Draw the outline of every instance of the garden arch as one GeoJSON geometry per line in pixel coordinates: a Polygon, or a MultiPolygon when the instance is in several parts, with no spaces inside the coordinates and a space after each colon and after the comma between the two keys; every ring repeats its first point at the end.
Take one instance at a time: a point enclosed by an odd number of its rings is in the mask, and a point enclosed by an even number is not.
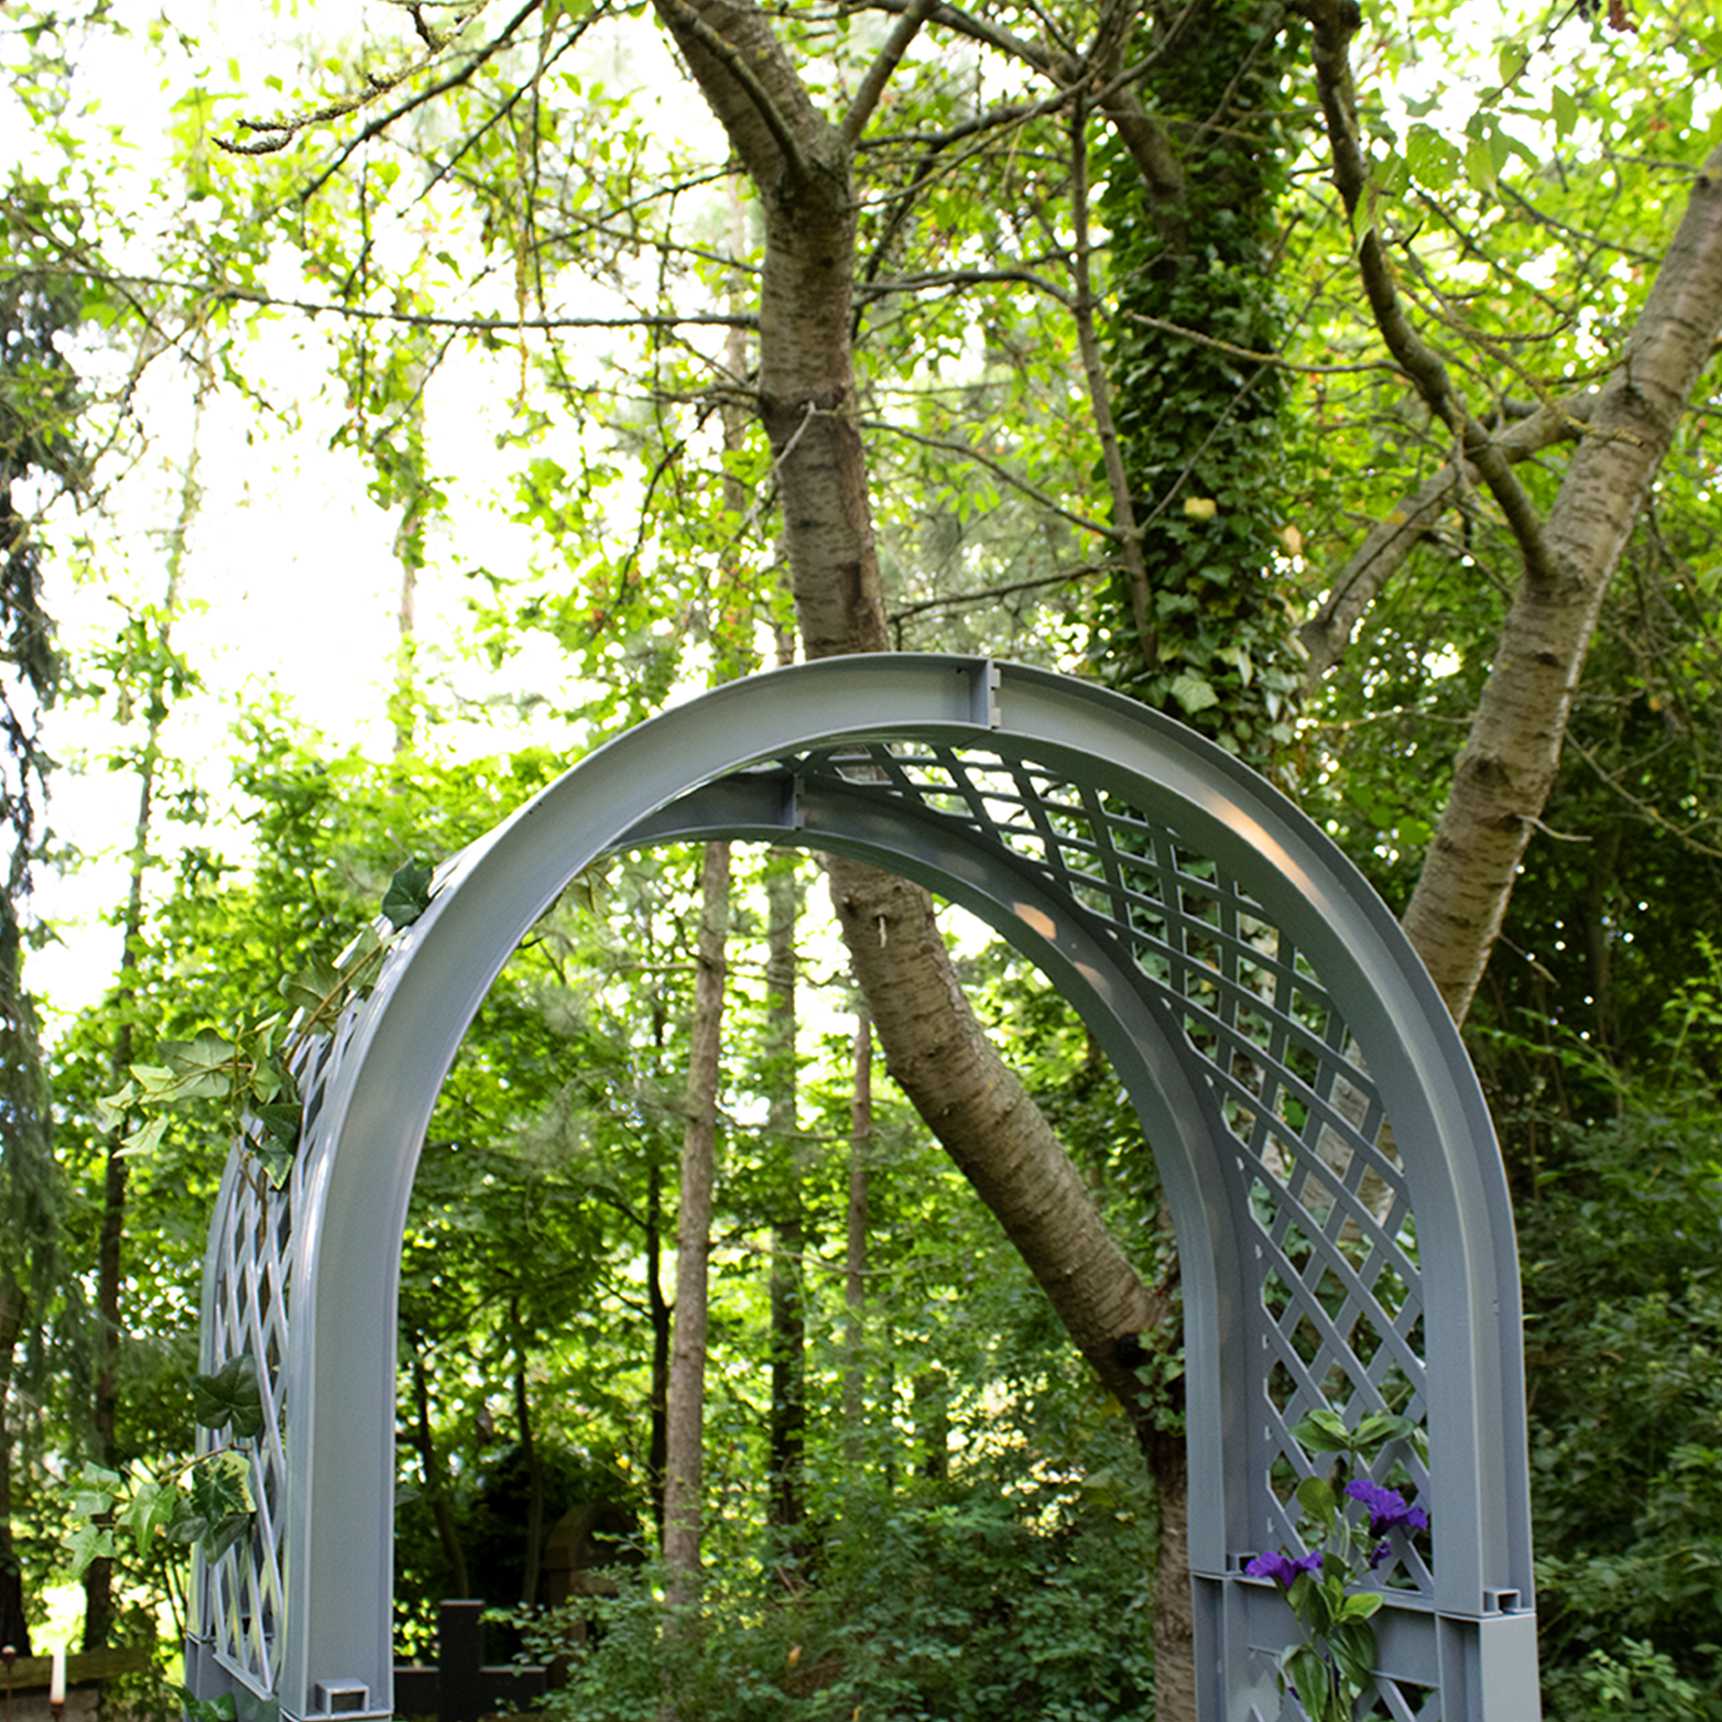
{"type": "Polygon", "coordinates": [[[278,1703],[282,1718],[392,1715],[391,1619],[397,1288],[402,1235],[417,1159],[440,1085],[489,986],[530,925],[580,870],[602,854],[669,840],[735,838],[843,853],[902,873],[976,913],[1048,973],[1109,1052],[1155,1153],[1184,1265],[1192,1575],[1202,1722],[1272,1722],[1279,1713],[1272,1658],[1297,1630],[1275,1587],[1242,1571],[1257,1551],[1297,1545],[1288,1489],[1322,1465],[1291,1433],[1305,1413],[1327,1405],[1352,1420],[1391,1401],[1425,1426],[1431,1462],[1399,1449],[1434,1520],[1432,1560],[1403,1545],[1383,1572],[1377,1689],[1361,1714],[1403,1722],[1536,1722],[1538,1708],[1517,1264],[1507,1186],[1482,1094],[1442,1000],[1388,910],[1332,843],[1264,780],[1182,726],[1124,698],[1050,672],[968,657],[875,655],[801,665],[728,685],[636,727],[589,756],[438,872],[430,906],[391,949],[378,984],[306,1058],[301,1146],[287,1185],[274,1191],[235,1145],[211,1228],[203,1301],[203,1369],[248,1351],[260,1362],[267,1419],[250,1449],[258,1516],[251,1541],[199,1566],[187,1669],[194,1692],[278,1703]]]}

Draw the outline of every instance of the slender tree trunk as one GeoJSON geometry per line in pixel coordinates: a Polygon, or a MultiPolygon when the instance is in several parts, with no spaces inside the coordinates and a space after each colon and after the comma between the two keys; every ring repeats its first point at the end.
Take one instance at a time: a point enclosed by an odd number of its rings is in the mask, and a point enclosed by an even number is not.
{"type": "Polygon", "coordinates": [[[664,1546],[664,1502],[671,1343],[671,1311],[662,1286],[662,1172],[655,1153],[649,1164],[646,1219],[646,1262],[648,1307],[651,1329],[650,1424],[647,1466],[654,1524],[660,1549],[664,1546]]]}
{"type": "Polygon", "coordinates": [[[797,1135],[795,1048],[797,1022],[795,941],[797,918],[797,886],[792,855],[775,856],[768,871],[768,1041],[774,1067],[767,1125],[787,1175],[772,1243],[770,1283],[769,1523],[792,1531],[804,1518],[805,1370],[804,1252],[806,1245],[805,1218],[800,1185],[805,1161],[797,1135]]]}
{"type": "Polygon", "coordinates": [[[21,1567],[12,1526],[13,1445],[14,1433],[11,1422],[12,1386],[17,1354],[26,1322],[28,1305],[22,1288],[10,1274],[0,1278],[0,1646],[12,1646],[20,1656],[30,1657],[31,1649],[21,1567]]]}
{"type": "MultiPolygon", "coordinates": [[[[168,709],[169,658],[187,535],[200,507],[200,437],[202,415],[211,379],[206,362],[201,372],[176,521],[167,544],[165,585],[157,633],[159,650],[145,688],[145,740],[138,767],[139,787],[133,826],[119,965],[109,1009],[116,1026],[110,1057],[113,1085],[116,1090],[128,1081],[135,1051],[134,1021],[144,919],[143,896],[149,868],[155,797],[161,761],[161,735],[168,709]]],[[[122,1117],[107,1138],[97,1262],[98,1358],[92,1413],[92,1458],[103,1467],[116,1468],[119,1376],[123,1336],[123,1248],[130,1164],[122,1150],[133,1121],[122,1117]]],[[[112,1561],[104,1557],[93,1561],[85,1573],[84,1649],[93,1650],[106,1646],[113,1622],[112,1561]]]]}
{"type": "Polygon", "coordinates": [[[422,1479],[443,1553],[448,1565],[456,1596],[465,1597],[472,1593],[464,1547],[458,1534],[449,1497],[447,1478],[436,1445],[430,1418],[428,1375],[417,1335],[409,1339],[414,1409],[413,1442],[420,1461],[422,1479]]]}
{"type": "Polygon", "coordinates": [[[536,1603],[542,1565],[544,1533],[545,1485],[542,1457],[537,1446],[532,1423],[528,1375],[529,1347],[517,1297],[510,1306],[514,1363],[514,1389],[519,1442],[526,1467],[528,1486],[528,1509],[523,1564],[521,1602],[528,1607],[536,1603]]]}
{"type": "Polygon", "coordinates": [[[864,1006],[858,1011],[853,1044],[853,1071],[845,1259],[845,1315],[843,1401],[847,1449],[851,1467],[858,1463],[865,1410],[866,1310],[866,1272],[869,1219],[869,1152],[873,1126],[872,1089],[872,1035],[870,1019],[864,1006]]]}
{"type": "Polygon", "coordinates": [[[672,1611],[689,1610],[699,1596],[702,1525],[703,1441],[708,1321],[708,1262],[715,1179],[716,1105],[720,1057],[726,944],[729,914],[730,848],[725,842],[705,846],[701,878],[702,907],[686,1095],[677,1255],[676,1297],[667,1430],[664,1550],[669,1573],[667,1591],[672,1611]]]}

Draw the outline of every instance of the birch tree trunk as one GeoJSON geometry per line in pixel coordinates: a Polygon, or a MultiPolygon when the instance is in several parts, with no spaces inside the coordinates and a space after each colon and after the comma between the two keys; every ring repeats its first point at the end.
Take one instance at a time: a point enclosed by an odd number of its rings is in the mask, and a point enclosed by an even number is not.
{"type": "Polygon", "coordinates": [[[708,1263],[715,1177],[716,1100],[721,1039],[725,954],[729,913],[730,848],[725,842],[705,846],[701,878],[702,907],[686,1092],[673,1337],[666,1437],[664,1557],[669,1571],[667,1590],[673,1616],[686,1613],[699,1598],[702,1525],[703,1433],[708,1323],[708,1263]]]}

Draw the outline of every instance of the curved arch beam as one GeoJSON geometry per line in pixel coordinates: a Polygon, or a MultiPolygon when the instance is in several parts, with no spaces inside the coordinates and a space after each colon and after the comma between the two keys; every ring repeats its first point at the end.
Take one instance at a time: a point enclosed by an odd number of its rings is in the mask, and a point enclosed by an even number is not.
{"type": "MultiPolygon", "coordinates": [[[[295,1338],[285,1387],[300,1496],[290,1503],[287,1623],[279,1696],[288,1716],[314,1715],[331,1684],[389,1691],[396,1293],[401,1236],[420,1147],[440,1083],[484,994],[521,937],[576,873],[686,791],[763,761],[851,738],[906,737],[983,745],[1005,739],[1035,760],[1168,817],[1191,842],[1226,868],[1314,960],[1339,997],[1393,1121],[1418,1215],[1430,1365],[1442,1385],[1430,1409],[1433,1508],[1441,1540],[1436,1605],[1458,1616],[1486,1613],[1489,1586],[1530,1590],[1516,1266],[1503,1173],[1476,1081],[1436,992],[1387,911],[1335,847],[1262,780],[1186,730],[1125,699],[1043,672],[961,658],[879,656],[821,661],[730,685],[641,726],[595,752],[446,868],[431,906],[397,948],[344,1053],[314,1131],[294,1240],[295,1338]]],[[[1176,1151],[1167,1187],[1184,1183],[1181,1243],[1225,1234],[1201,1190],[1200,1154],[1188,1142],[1202,1099],[1148,1007],[1082,974],[1058,916],[1036,953],[1135,1053],[1137,1099],[1176,1151]]],[[[1192,1271],[1212,1282],[1215,1322],[1223,1320],[1226,1249],[1243,1247],[1234,1217],[1230,1241],[1192,1271]]],[[[923,876],[949,896],[975,890],[951,859],[923,876]]],[[[1229,1554],[1224,1531],[1196,1553],[1199,1568],[1229,1554]]],[[[1192,1462],[1205,1460],[1192,1418],[1192,1462]]],[[[841,848],[844,831],[818,833],[841,848]]]]}

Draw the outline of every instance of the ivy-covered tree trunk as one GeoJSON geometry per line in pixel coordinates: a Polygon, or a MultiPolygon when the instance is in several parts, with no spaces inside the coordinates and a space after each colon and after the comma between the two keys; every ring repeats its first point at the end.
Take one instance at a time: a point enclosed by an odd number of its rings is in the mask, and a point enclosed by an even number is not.
{"type": "Polygon", "coordinates": [[[1120,134],[1105,145],[1100,212],[1111,235],[1110,267],[1114,298],[1105,326],[1106,369],[1143,590],[1133,593],[1130,561],[1121,557],[1097,608],[1091,654],[1107,682],[1192,725],[1261,769],[1283,772],[1302,660],[1279,560],[1285,555],[1279,506],[1290,421],[1286,371],[1241,355],[1276,353],[1287,335],[1278,275],[1279,208],[1296,144],[1287,74],[1297,49],[1277,0],[1217,0],[1196,10],[1172,3],[1155,7],[1141,45],[1148,64],[1141,99],[1172,137],[1176,182],[1148,183],[1120,134]]]}

